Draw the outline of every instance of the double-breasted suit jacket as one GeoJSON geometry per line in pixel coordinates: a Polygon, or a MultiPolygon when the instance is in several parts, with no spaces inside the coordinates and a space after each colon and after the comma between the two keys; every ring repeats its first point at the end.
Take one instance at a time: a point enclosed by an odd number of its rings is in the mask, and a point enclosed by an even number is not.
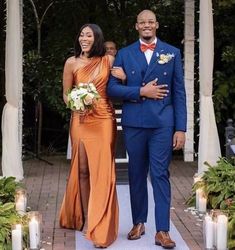
{"type": "Polygon", "coordinates": [[[157,44],[150,62],[148,66],[144,53],[140,49],[140,42],[138,41],[120,50],[117,55],[113,66],[119,66],[123,68],[127,77],[125,85],[118,79],[112,76],[110,78],[107,91],[109,96],[122,99],[124,101],[122,113],[122,125],[124,126],[150,128],[154,128],[170,126],[174,126],[174,131],[186,131],[186,101],[184,84],[180,51],[176,48],[158,39],[157,40],[157,44]],[[157,79],[157,84],[167,84],[169,92],[167,96],[161,100],[156,100],[144,97],[140,98],[140,88],[154,79],[157,79]]]}

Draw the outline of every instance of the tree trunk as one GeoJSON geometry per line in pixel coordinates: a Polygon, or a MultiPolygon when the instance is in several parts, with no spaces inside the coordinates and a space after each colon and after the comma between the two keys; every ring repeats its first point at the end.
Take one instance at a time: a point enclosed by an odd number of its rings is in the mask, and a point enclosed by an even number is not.
{"type": "MultiPolygon", "coordinates": [[[[35,117],[36,115],[35,121],[37,121],[37,129],[35,128],[35,134],[37,130],[37,136],[36,135],[37,141],[37,146],[35,150],[36,150],[36,156],[39,156],[41,152],[41,144],[42,132],[43,112],[43,106],[41,100],[41,79],[38,79],[38,86],[37,86],[39,93],[38,99],[36,104],[36,108],[35,117]]],[[[36,6],[34,2],[34,0],[30,0],[31,3],[34,11],[35,21],[36,19],[37,35],[37,52],[40,57],[41,55],[41,30],[43,21],[46,14],[49,9],[53,4],[53,2],[52,2],[49,4],[47,6],[41,18],[39,18],[38,12],[36,6]]]]}

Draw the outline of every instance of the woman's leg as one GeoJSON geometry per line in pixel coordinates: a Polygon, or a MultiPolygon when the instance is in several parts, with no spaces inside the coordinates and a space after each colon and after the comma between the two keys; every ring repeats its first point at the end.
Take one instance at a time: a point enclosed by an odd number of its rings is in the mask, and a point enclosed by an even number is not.
{"type": "Polygon", "coordinates": [[[87,216],[88,214],[88,204],[90,191],[89,172],[88,162],[86,153],[85,148],[83,143],[80,143],[79,149],[80,148],[79,156],[80,160],[79,165],[79,179],[81,195],[82,206],[84,219],[83,233],[85,234],[87,230],[88,220],[87,216]]]}

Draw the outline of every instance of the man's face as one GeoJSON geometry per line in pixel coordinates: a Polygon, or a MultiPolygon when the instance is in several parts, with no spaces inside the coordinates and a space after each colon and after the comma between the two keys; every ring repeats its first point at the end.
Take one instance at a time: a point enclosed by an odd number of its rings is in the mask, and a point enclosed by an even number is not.
{"type": "Polygon", "coordinates": [[[110,55],[115,56],[117,52],[116,45],[112,42],[105,42],[106,55],[110,55]]]}
{"type": "Polygon", "coordinates": [[[140,13],[137,18],[136,29],[139,33],[139,35],[140,39],[146,42],[150,42],[153,41],[156,36],[156,29],[158,29],[159,25],[157,21],[156,20],[156,16],[150,11],[144,11],[140,13]]]}

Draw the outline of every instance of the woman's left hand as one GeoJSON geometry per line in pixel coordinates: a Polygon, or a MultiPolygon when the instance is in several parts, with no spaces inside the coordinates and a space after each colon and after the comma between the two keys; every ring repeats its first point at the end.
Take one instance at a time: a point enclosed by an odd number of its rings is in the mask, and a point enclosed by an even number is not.
{"type": "Polygon", "coordinates": [[[123,67],[119,67],[115,66],[111,68],[111,72],[112,76],[113,76],[123,81],[123,83],[126,79],[126,75],[123,69],[121,68],[123,67]]]}

